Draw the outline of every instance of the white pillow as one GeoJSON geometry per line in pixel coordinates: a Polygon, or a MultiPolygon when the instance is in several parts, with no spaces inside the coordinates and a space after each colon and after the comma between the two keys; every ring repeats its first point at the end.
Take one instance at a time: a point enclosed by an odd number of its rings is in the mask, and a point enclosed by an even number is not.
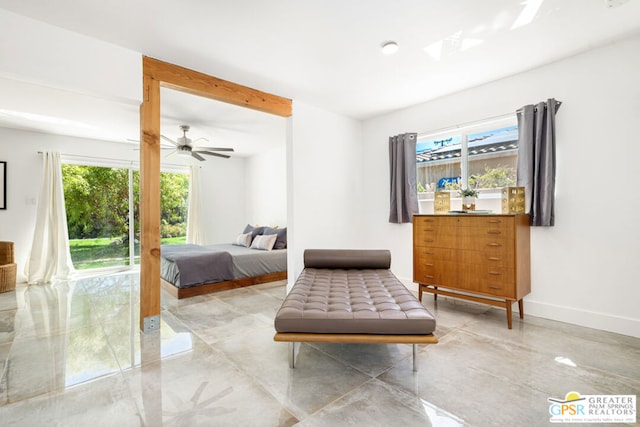
{"type": "Polygon", "coordinates": [[[250,247],[254,249],[265,250],[269,251],[273,249],[278,235],[272,234],[274,235],[257,235],[253,240],[250,247]]]}
{"type": "Polygon", "coordinates": [[[253,233],[249,232],[247,233],[238,235],[236,239],[233,243],[233,245],[248,247],[251,245],[252,239],[252,234],[253,233]]]}

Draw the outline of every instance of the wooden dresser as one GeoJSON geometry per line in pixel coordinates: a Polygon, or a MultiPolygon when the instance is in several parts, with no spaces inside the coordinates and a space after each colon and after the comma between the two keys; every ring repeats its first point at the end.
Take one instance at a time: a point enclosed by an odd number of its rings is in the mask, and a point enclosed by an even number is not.
{"type": "Polygon", "coordinates": [[[439,294],[493,305],[506,308],[508,328],[512,328],[512,303],[518,302],[520,318],[523,318],[523,297],[530,292],[530,243],[529,216],[525,214],[506,215],[492,214],[445,214],[443,215],[415,215],[413,225],[413,240],[414,282],[419,283],[419,297],[421,301],[423,292],[433,293],[436,300],[439,294]]]}

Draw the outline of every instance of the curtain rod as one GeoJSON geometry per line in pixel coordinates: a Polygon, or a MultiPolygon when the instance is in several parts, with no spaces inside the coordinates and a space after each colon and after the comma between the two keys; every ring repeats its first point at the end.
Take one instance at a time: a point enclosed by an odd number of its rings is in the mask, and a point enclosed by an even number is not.
{"type": "MultiPolygon", "coordinates": [[[[562,103],[563,102],[559,101],[555,100],[556,105],[556,108],[559,108],[562,103]]],[[[534,105],[534,111],[537,111],[538,107],[537,107],[540,103],[534,105]]],[[[517,110],[516,109],[516,113],[521,113],[524,107],[517,110]]],[[[545,108],[546,106],[546,102],[543,101],[542,104],[545,104],[545,108]]]]}
{"type": "MultiPolygon", "coordinates": [[[[139,165],[140,162],[137,160],[127,160],[110,158],[91,156],[60,153],[61,157],[70,158],[80,160],[94,160],[102,162],[111,162],[124,164],[139,165]]],[[[165,163],[160,164],[170,168],[181,168],[188,169],[190,165],[179,164],[165,163]]],[[[41,155],[45,152],[41,151],[38,151],[37,154],[41,155]]]]}
{"type": "Polygon", "coordinates": [[[450,126],[434,130],[418,133],[418,139],[427,136],[454,130],[461,129],[495,121],[504,120],[510,118],[515,118],[516,111],[512,113],[509,113],[490,117],[478,120],[450,126]]]}

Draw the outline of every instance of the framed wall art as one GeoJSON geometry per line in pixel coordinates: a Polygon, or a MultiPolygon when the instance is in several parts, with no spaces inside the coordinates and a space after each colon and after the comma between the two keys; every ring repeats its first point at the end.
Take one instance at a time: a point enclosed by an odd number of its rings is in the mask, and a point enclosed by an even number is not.
{"type": "Polygon", "coordinates": [[[6,198],[7,200],[6,192],[6,188],[7,174],[6,170],[7,166],[6,167],[7,161],[0,161],[0,210],[6,210],[6,198]]]}

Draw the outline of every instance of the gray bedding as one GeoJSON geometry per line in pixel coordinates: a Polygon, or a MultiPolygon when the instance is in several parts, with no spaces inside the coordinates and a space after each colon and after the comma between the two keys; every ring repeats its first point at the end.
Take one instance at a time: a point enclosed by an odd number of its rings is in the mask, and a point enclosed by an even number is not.
{"type": "Polygon", "coordinates": [[[166,281],[180,288],[185,288],[208,283],[213,283],[235,279],[259,276],[270,273],[287,271],[287,253],[286,249],[267,251],[247,248],[230,244],[206,245],[189,245],[162,245],[161,268],[161,277],[166,281]]]}

